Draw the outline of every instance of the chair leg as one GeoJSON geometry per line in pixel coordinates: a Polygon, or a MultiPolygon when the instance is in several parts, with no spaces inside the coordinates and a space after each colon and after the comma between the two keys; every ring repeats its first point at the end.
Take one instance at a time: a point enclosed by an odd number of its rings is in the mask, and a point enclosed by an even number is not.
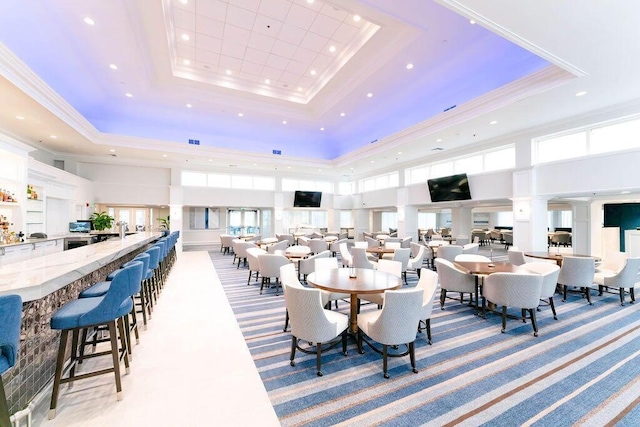
{"type": "Polygon", "coordinates": [[[66,346],[68,339],[69,330],[62,330],[61,332],[59,348],[56,363],[56,368],[54,378],[53,389],[51,399],[50,408],[48,416],[49,420],[55,418],[56,414],[57,401],[58,399],[65,356],[66,350],[66,346]]]}
{"type": "Polygon", "coordinates": [[[502,308],[502,328],[501,332],[504,333],[506,330],[506,322],[507,308],[508,307],[504,306],[502,308]]]}
{"type": "Polygon", "coordinates": [[[250,281],[253,273],[250,269],[249,271],[249,276],[247,281],[247,285],[250,285],[250,281]]]}
{"type": "Polygon", "coordinates": [[[384,378],[389,378],[388,369],[387,370],[388,360],[387,361],[388,353],[388,347],[385,343],[385,345],[383,345],[383,370],[384,378]]]}
{"type": "Polygon", "coordinates": [[[562,285],[563,287],[563,297],[562,301],[565,302],[567,298],[567,289],[568,289],[567,285],[562,285]]]}
{"type": "Polygon", "coordinates": [[[409,351],[411,364],[412,370],[414,373],[418,373],[418,371],[416,367],[415,356],[415,342],[411,342],[410,344],[409,342],[409,351]]]}
{"type": "Polygon", "coordinates": [[[296,337],[292,335],[291,351],[290,358],[290,366],[295,366],[294,358],[295,356],[297,342],[297,338],[296,337]]]}
{"type": "Polygon", "coordinates": [[[357,336],[357,340],[358,350],[359,354],[364,354],[364,352],[362,344],[363,339],[361,330],[358,328],[357,336]]]}
{"type": "Polygon", "coordinates": [[[624,306],[625,304],[624,298],[625,299],[624,295],[625,291],[623,287],[620,287],[619,290],[619,294],[620,298],[621,306],[624,306]]]}
{"type": "Polygon", "coordinates": [[[534,309],[529,309],[529,310],[531,317],[532,326],[534,331],[534,336],[537,337],[538,335],[538,330],[536,317],[534,309]]]}
{"type": "Polygon", "coordinates": [[[635,302],[634,287],[631,287],[630,290],[630,294],[631,304],[633,304],[635,302]]]}
{"type": "Polygon", "coordinates": [[[526,315],[527,309],[522,308],[524,309],[521,310],[522,318],[523,323],[526,323],[526,315]]]}
{"type": "Polygon", "coordinates": [[[550,298],[549,296],[549,303],[552,310],[553,315],[554,319],[554,320],[558,320],[554,304],[553,297],[552,295],[550,298]]]}
{"type": "Polygon", "coordinates": [[[590,291],[590,287],[585,287],[585,292],[587,300],[589,304],[589,305],[593,305],[592,301],[591,300],[590,291]]]}
{"type": "MultiPolygon", "coordinates": [[[[115,335],[115,331],[116,323],[119,333],[121,342],[123,357],[125,365],[125,373],[128,374],[130,373],[128,352],[126,334],[124,324],[123,318],[118,318],[114,323],[113,339],[111,339],[111,325],[109,325],[110,338],[113,345],[114,339],[116,343],[115,346],[115,354],[119,361],[119,357],[118,356],[119,352],[117,344],[117,335],[115,335]]],[[[119,363],[118,364],[118,377],[120,377],[119,370],[119,363]]],[[[112,350],[113,353],[113,346],[112,350]]]]}
{"type": "Polygon", "coordinates": [[[316,360],[317,372],[317,376],[323,376],[323,374],[321,370],[321,354],[322,350],[320,341],[314,344],[316,344],[316,360]]]}
{"type": "Polygon", "coordinates": [[[448,292],[444,289],[441,289],[440,301],[441,309],[442,310],[444,310],[444,304],[446,296],[446,292],[448,292]]]}
{"type": "MultiPolygon", "coordinates": [[[[116,384],[116,392],[117,400],[122,400],[122,390],[121,383],[118,345],[117,340],[116,325],[116,321],[109,321],[108,324],[110,339],[112,359],[114,367],[114,373],[116,384]]],[[[125,357],[126,364],[128,370],[128,361],[125,357]]]]}
{"type": "Polygon", "coordinates": [[[348,355],[347,350],[347,329],[344,330],[342,334],[342,343],[343,355],[346,356],[348,355]]]}
{"type": "Polygon", "coordinates": [[[283,332],[286,332],[289,322],[289,315],[288,310],[286,310],[285,323],[283,330],[283,332]]]}
{"type": "MultiPolygon", "coordinates": [[[[75,376],[75,372],[77,357],[77,352],[79,336],[79,330],[75,328],[72,332],[72,339],[70,365],[70,378],[73,378],[75,376]]],[[[74,385],[72,381],[69,386],[70,388],[74,385]]]]}
{"type": "Polygon", "coordinates": [[[430,324],[430,318],[425,320],[425,324],[427,333],[428,343],[430,346],[432,343],[431,331],[430,324]]]}
{"type": "Polygon", "coordinates": [[[0,375],[0,426],[4,427],[5,426],[9,427],[11,424],[8,405],[4,389],[4,384],[0,375]]]}

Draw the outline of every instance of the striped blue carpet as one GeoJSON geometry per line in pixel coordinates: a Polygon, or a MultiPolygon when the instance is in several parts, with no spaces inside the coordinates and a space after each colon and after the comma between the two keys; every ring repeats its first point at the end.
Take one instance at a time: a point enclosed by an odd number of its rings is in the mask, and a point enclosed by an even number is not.
{"type": "MultiPolygon", "coordinates": [[[[290,334],[282,330],[284,322],[284,298],[269,290],[260,295],[258,281],[247,285],[248,270],[232,265],[233,256],[220,254],[217,247],[212,249],[210,255],[280,421],[284,426],[369,425],[410,426],[424,425],[433,426],[506,426],[533,425],[538,426],[603,425],[639,426],[640,419],[640,304],[620,306],[617,295],[593,296],[594,307],[578,296],[570,296],[566,304],[557,296],[558,321],[553,320],[550,309],[544,305],[538,315],[540,335],[534,338],[530,323],[508,320],[506,333],[502,334],[499,315],[488,314],[486,320],[474,315],[470,308],[452,300],[447,302],[443,311],[435,303],[432,319],[433,346],[428,344],[424,333],[419,334],[416,344],[417,375],[411,372],[408,357],[390,359],[389,369],[390,379],[383,379],[381,356],[365,346],[365,355],[359,355],[354,341],[349,342],[349,356],[342,356],[339,346],[323,355],[323,377],[316,377],[315,356],[297,352],[295,367],[289,366],[290,334]]],[[[417,276],[409,274],[409,286],[415,286],[417,276]]],[[[347,314],[349,304],[341,303],[339,309],[347,314]]],[[[371,304],[362,310],[375,309],[371,304]]]]}

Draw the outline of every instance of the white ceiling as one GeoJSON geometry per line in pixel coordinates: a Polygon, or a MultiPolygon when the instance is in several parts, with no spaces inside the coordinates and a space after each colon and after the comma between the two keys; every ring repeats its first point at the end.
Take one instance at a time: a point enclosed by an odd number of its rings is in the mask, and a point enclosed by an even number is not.
{"type": "Polygon", "coordinates": [[[309,4],[304,0],[190,0],[185,6],[179,0],[90,2],[75,0],[26,3],[19,0],[5,0],[0,8],[0,91],[0,131],[60,156],[128,163],[188,164],[196,168],[237,166],[242,168],[268,170],[292,167],[290,172],[323,175],[328,169],[347,177],[441,156],[472,145],[476,146],[551,124],[561,129],[581,116],[609,111],[639,111],[640,29],[630,17],[639,15],[640,5],[632,0],[614,2],[474,0],[407,0],[400,3],[390,0],[339,0],[309,4]],[[512,63],[532,60],[509,47],[512,43],[552,64],[507,81],[491,75],[492,66],[509,53],[512,63]],[[482,74],[463,92],[436,93],[432,86],[464,68],[482,74]],[[193,135],[202,141],[200,146],[187,145],[185,129],[195,129],[205,122],[210,127],[193,135]],[[376,142],[357,140],[369,129],[381,130],[376,142]],[[81,22],[89,13],[97,21],[93,29],[81,22]],[[460,100],[455,109],[442,112],[452,99],[460,100]],[[271,155],[271,148],[282,148],[283,156],[271,155]],[[430,151],[438,145],[445,149],[440,155],[430,151]],[[326,53],[331,45],[337,46],[334,57],[326,53]],[[151,116],[158,119],[152,127],[145,122],[151,116]],[[354,26],[354,14],[362,16],[360,23],[354,26]],[[410,71],[404,66],[411,61],[416,66],[410,71]],[[587,96],[575,97],[577,91],[587,91],[587,96]],[[317,65],[316,79],[308,78],[317,65]],[[430,101],[440,109],[424,107],[430,101]],[[332,148],[336,142],[343,142],[341,149],[332,148]],[[107,66],[117,62],[118,71],[107,66]],[[186,31],[190,41],[181,40],[186,31]]]}

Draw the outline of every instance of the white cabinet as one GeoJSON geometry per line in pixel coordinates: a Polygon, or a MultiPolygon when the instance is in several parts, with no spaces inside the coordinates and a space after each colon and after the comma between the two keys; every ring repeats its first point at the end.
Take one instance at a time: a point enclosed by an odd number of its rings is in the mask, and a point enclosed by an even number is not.
{"type": "Polygon", "coordinates": [[[26,244],[22,245],[12,246],[1,248],[3,249],[1,259],[1,264],[4,265],[10,263],[22,261],[31,258],[33,249],[31,244],[26,244]]]}

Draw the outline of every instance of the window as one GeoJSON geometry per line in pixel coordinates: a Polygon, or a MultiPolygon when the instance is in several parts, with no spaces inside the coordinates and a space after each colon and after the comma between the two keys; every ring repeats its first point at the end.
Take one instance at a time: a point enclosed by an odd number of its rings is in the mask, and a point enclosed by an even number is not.
{"type": "Polygon", "coordinates": [[[333,193],[333,183],[326,181],[320,181],[300,180],[284,178],[282,180],[282,191],[288,191],[292,192],[297,190],[304,191],[318,191],[326,193],[333,193]]]}
{"type": "Polygon", "coordinates": [[[513,227],[513,218],[514,216],[512,211],[507,211],[503,212],[497,212],[496,215],[496,225],[503,226],[509,226],[513,227]]]}
{"type": "Polygon", "coordinates": [[[184,171],[181,173],[181,182],[183,186],[196,186],[203,187],[226,188],[265,190],[275,191],[275,177],[259,176],[237,175],[184,171]]]}
{"type": "Polygon", "coordinates": [[[608,126],[592,129],[590,135],[589,147],[591,153],[598,153],[622,150],[640,147],[640,119],[636,119],[628,122],[618,123],[608,126]]]}
{"type": "Polygon", "coordinates": [[[284,229],[303,227],[308,227],[327,228],[327,215],[326,211],[312,210],[285,210],[283,213],[283,225],[284,229]]]}
{"type": "Polygon", "coordinates": [[[340,212],[340,227],[349,228],[349,227],[353,227],[353,215],[352,211],[348,210],[343,210],[341,211],[340,212]]]}
{"type": "Polygon", "coordinates": [[[355,183],[353,182],[340,182],[338,185],[338,193],[341,195],[351,195],[355,193],[355,183]]]}
{"type": "Polygon", "coordinates": [[[456,158],[449,161],[419,166],[405,170],[405,185],[426,183],[428,179],[442,177],[460,173],[475,174],[485,172],[515,168],[515,146],[509,145],[463,157],[456,158]]]}
{"type": "Polygon", "coordinates": [[[437,214],[432,212],[418,212],[418,228],[423,229],[427,229],[431,228],[435,229],[437,226],[437,214]]]}
{"type": "Polygon", "coordinates": [[[581,156],[587,154],[587,137],[586,130],[582,132],[576,133],[561,136],[540,141],[537,144],[537,162],[541,163],[581,156]]]}
{"type": "Polygon", "coordinates": [[[381,212],[381,230],[386,231],[390,229],[397,229],[398,225],[397,212],[381,212]]]}
{"type": "Polygon", "coordinates": [[[361,192],[365,192],[377,190],[386,188],[399,187],[399,172],[394,172],[388,174],[380,175],[364,179],[360,181],[361,192]]]}

